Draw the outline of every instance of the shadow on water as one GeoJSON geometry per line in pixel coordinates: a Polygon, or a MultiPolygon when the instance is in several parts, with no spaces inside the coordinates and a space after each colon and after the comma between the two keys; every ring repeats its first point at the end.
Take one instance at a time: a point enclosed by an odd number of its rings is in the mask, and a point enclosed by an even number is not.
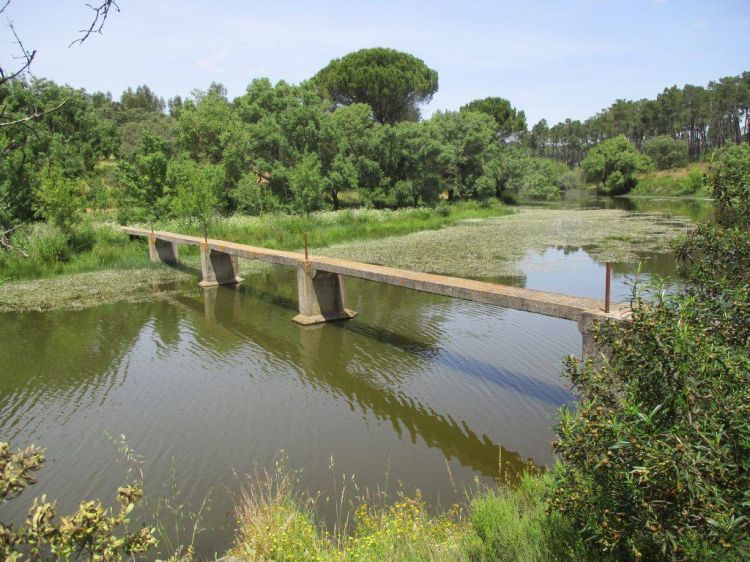
{"type": "MultiPolygon", "coordinates": [[[[392,384],[403,380],[419,360],[440,358],[470,375],[486,377],[491,367],[459,356],[450,359],[441,354],[438,346],[421,342],[396,333],[366,325],[341,322],[309,327],[296,327],[296,345],[255,324],[245,307],[247,289],[220,287],[204,290],[203,300],[186,297],[179,298],[179,303],[195,312],[206,314],[207,325],[222,328],[222,334],[214,334],[213,341],[234,338],[242,340],[249,338],[266,350],[271,350],[283,359],[301,367],[298,373],[302,381],[317,389],[345,399],[347,403],[390,423],[399,438],[407,431],[413,443],[418,436],[430,447],[438,448],[449,459],[456,459],[462,464],[492,479],[498,476],[498,455],[502,449],[503,470],[513,475],[524,469],[528,461],[515,452],[506,450],[485,435],[478,435],[464,422],[458,422],[449,415],[441,415],[412,397],[391,388],[392,384]],[[370,377],[357,374],[352,364],[357,361],[351,351],[355,346],[347,345],[347,332],[370,338],[407,352],[400,356],[402,371],[387,381],[378,381],[382,372],[370,377]],[[478,367],[476,372],[466,371],[466,366],[478,367]]],[[[524,377],[503,372],[504,379],[488,377],[497,384],[511,384],[516,391],[539,391],[530,385],[525,388],[519,383],[524,377]]],[[[567,395],[561,399],[568,401],[571,397],[567,395]]]]}

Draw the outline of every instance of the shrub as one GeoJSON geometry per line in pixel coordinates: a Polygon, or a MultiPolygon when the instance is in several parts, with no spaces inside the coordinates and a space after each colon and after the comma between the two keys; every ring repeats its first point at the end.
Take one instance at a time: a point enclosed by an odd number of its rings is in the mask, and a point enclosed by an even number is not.
{"type": "Polygon", "coordinates": [[[569,359],[566,372],[584,397],[576,413],[563,410],[560,421],[558,451],[564,461],[556,472],[556,486],[551,496],[552,507],[572,518],[577,528],[601,549],[620,559],[715,560],[741,560],[750,557],[750,322],[750,240],[747,199],[747,149],[728,149],[709,172],[716,200],[718,225],[705,225],[683,240],[679,249],[682,271],[693,284],[683,293],[665,294],[659,285],[650,297],[636,286],[632,322],[604,325],[597,335],[598,344],[610,350],[608,360],[597,364],[569,359]]]}
{"type": "Polygon", "coordinates": [[[510,182],[509,186],[511,191],[517,194],[518,198],[522,199],[541,200],[548,201],[558,199],[560,194],[558,187],[546,176],[540,172],[532,170],[526,173],[519,178],[510,182]]]}
{"type": "Polygon", "coordinates": [[[62,169],[55,166],[46,171],[35,193],[35,208],[36,214],[66,232],[78,222],[81,204],[80,192],[77,182],[64,176],[62,169]]]}
{"type": "MultiPolygon", "coordinates": [[[[0,523],[0,555],[5,560],[43,560],[48,559],[77,560],[82,557],[97,560],[118,560],[147,552],[156,542],[153,536],[153,529],[145,527],[135,532],[128,532],[129,515],[142,496],[142,489],[135,485],[126,485],[117,489],[117,501],[120,507],[117,512],[104,508],[99,501],[82,501],[74,514],[56,519],[55,504],[47,501],[44,495],[34,500],[25,523],[17,527],[13,525],[0,523]]],[[[0,442],[0,504],[11,501],[22,493],[27,487],[36,483],[36,473],[43,467],[45,460],[43,452],[33,447],[12,452],[7,442],[0,442]]]]}
{"type": "Polygon", "coordinates": [[[668,135],[660,135],[644,141],[643,146],[643,152],[653,160],[656,170],[662,170],[666,169],[686,166],[688,162],[688,145],[686,141],[679,141],[668,135]]]}
{"type": "MultiPolygon", "coordinates": [[[[564,461],[557,473],[557,485],[551,503],[561,513],[569,515],[580,529],[600,548],[619,558],[666,559],[670,560],[739,559],[750,552],[750,361],[745,344],[712,327],[722,321],[726,307],[715,307],[712,299],[700,294],[665,295],[659,290],[653,302],[637,292],[632,322],[605,326],[598,335],[598,344],[611,347],[611,358],[601,366],[570,359],[566,371],[584,398],[576,414],[564,410],[560,419],[558,451],[564,461]]],[[[744,318],[736,318],[740,324],[750,321],[746,306],[744,318]]]]}
{"type": "Polygon", "coordinates": [[[252,174],[245,174],[239,181],[237,185],[230,193],[232,199],[238,211],[251,215],[258,215],[275,211],[280,209],[281,204],[278,198],[266,185],[257,182],[258,175],[252,174]]]}
{"type": "Polygon", "coordinates": [[[707,181],[712,190],[716,212],[716,220],[722,227],[736,227],[745,230],[750,229],[750,145],[742,144],[726,148],[711,167],[707,175],[707,181]]]}

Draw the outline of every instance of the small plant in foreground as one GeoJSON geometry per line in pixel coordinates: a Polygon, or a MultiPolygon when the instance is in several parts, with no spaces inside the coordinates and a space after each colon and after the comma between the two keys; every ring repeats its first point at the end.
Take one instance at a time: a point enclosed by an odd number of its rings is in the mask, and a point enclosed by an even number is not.
{"type": "MultiPolygon", "coordinates": [[[[77,560],[83,556],[93,560],[114,560],[146,553],[156,542],[153,536],[153,529],[145,527],[135,532],[128,532],[129,515],[142,497],[142,489],[135,485],[126,485],[117,489],[117,501],[120,507],[117,512],[104,508],[99,501],[82,501],[73,514],[56,519],[55,503],[47,501],[45,495],[35,499],[30,509],[25,523],[17,527],[11,524],[0,523],[0,554],[3,560],[43,560],[52,557],[63,560],[77,560]]],[[[27,487],[36,483],[36,474],[45,463],[44,452],[32,446],[12,452],[8,443],[0,441],[0,502],[5,503],[20,495],[27,487]]]]}

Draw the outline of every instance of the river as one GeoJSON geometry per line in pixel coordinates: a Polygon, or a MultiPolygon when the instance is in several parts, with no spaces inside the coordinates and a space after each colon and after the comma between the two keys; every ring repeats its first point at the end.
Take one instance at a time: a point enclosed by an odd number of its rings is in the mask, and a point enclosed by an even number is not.
{"type": "MultiPolygon", "coordinates": [[[[32,490],[0,509],[3,521],[22,518],[34,494],[59,499],[59,512],[71,511],[81,498],[113,498],[117,486],[125,481],[128,465],[112,443],[122,435],[142,459],[150,505],[166,494],[185,511],[198,510],[207,497],[196,546],[207,557],[232,545],[234,496],[248,473],[283,460],[290,469],[301,469],[300,484],[319,495],[318,510],[329,523],[336,521],[334,494],[379,490],[412,493],[418,488],[431,504],[446,506],[463,498],[464,487],[512,476],[530,461],[540,466],[549,465],[556,410],[575,399],[568,382],[560,375],[563,356],[580,352],[581,336],[573,322],[415,292],[359,280],[349,282],[349,306],[360,313],[351,321],[304,328],[290,322],[296,308],[295,272],[274,267],[249,277],[238,288],[220,288],[205,293],[191,284],[172,300],[111,304],[83,310],[0,314],[0,425],[3,439],[16,446],[34,443],[47,449],[48,462],[32,490]]],[[[522,277],[502,280],[531,288],[602,298],[605,267],[581,248],[553,247],[527,253],[518,264],[522,277]]],[[[635,212],[658,211],[701,219],[709,214],[707,202],[639,199],[597,202],[635,212]]],[[[666,249],[643,257],[643,273],[675,276],[674,256],[666,249]]],[[[615,263],[613,286],[615,298],[627,298],[636,263],[615,263]]],[[[163,512],[164,521],[172,521],[174,513],[163,512]]]]}

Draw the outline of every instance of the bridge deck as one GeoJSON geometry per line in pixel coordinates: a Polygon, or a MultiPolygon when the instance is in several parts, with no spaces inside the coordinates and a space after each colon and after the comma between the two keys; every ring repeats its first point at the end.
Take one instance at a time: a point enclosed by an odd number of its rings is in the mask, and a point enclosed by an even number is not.
{"type": "MultiPolygon", "coordinates": [[[[248,259],[255,259],[275,264],[296,267],[308,267],[314,270],[334,273],[441,295],[576,321],[587,315],[621,318],[628,308],[623,305],[612,305],[610,313],[604,314],[604,301],[472,280],[405,270],[347,260],[310,255],[307,261],[302,253],[268,249],[208,238],[207,245],[209,249],[248,259]]],[[[179,244],[199,246],[203,243],[203,238],[162,231],[153,231],[156,239],[179,244]]],[[[123,231],[134,236],[150,237],[151,231],[143,228],[123,227],[123,231]]]]}

